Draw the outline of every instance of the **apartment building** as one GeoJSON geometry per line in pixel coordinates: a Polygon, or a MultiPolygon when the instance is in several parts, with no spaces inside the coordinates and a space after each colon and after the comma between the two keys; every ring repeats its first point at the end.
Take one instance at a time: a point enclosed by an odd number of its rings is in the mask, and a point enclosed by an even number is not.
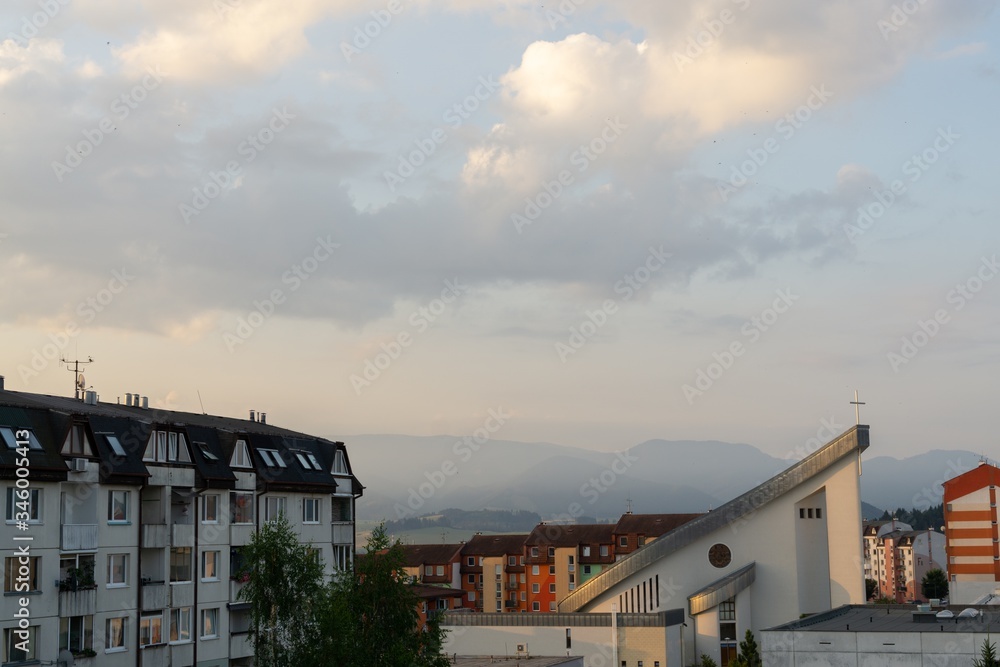
{"type": "Polygon", "coordinates": [[[323,560],[329,576],[352,567],[354,548],[354,506],[363,489],[351,470],[344,443],[333,442],[267,424],[263,415],[247,420],[152,409],[138,396],[127,396],[127,404],[101,403],[91,391],[84,400],[5,391],[0,380],[0,479],[4,489],[6,520],[0,529],[0,552],[5,568],[5,594],[0,603],[4,663],[51,664],[72,654],[78,667],[171,666],[219,667],[251,664],[248,605],[238,600],[240,551],[263,522],[284,514],[305,543],[323,560]]]}
{"type": "Polygon", "coordinates": [[[481,612],[518,612],[526,609],[527,604],[524,544],[528,534],[486,535],[476,534],[461,549],[461,583],[465,594],[464,607],[481,612]]]}
{"type": "Polygon", "coordinates": [[[614,529],[614,539],[616,560],[623,558],[634,551],[688,522],[701,516],[701,513],[677,514],[634,514],[629,512],[621,516],[614,529]]]}
{"type": "Polygon", "coordinates": [[[945,482],[943,495],[945,528],[947,544],[948,570],[950,577],[951,600],[956,603],[973,603],[981,599],[994,599],[1000,592],[1000,539],[996,502],[1000,468],[982,460],[977,467],[945,482]]]}

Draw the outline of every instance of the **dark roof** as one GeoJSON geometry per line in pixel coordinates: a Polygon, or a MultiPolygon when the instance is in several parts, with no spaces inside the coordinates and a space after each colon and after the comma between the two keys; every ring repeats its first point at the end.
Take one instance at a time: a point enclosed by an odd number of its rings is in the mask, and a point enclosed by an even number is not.
{"type": "Polygon", "coordinates": [[[456,598],[463,597],[466,593],[461,589],[456,589],[448,587],[427,585],[425,584],[410,584],[410,588],[418,597],[423,599],[456,598]]]}
{"type": "Polygon", "coordinates": [[[401,545],[404,556],[404,567],[416,567],[428,564],[445,564],[455,561],[459,558],[463,544],[435,544],[431,545],[401,545]]]}
{"type": "Polygon", "coordinates": [[[556,524],[543,522],[536,526],[525,541],[526,546],[538,546],[569,547],[584,544],[609,544],[613,543],[614,524],[556,524]]]}
{"type": "Polygon", "coordinates": [[[1000,625],[1000,609],[994,606],[974,605],[951,605],[947,608],[954,616],[946,619],[935,618],[942,608],[935,608],[930,612],[918,613],[915,605],[847,605],[773,628],[766,631],[827,632],[931,632],[985,633],[1000,625]],[[975,617],[959,618],[959,613],[970,608],[979,612],[975,617]],[[914,620],[915,615],[926,620],[914,620]]]}
{"type": "Polygon", "coordinates": [[[702,516],[702,513],[692,513],[688,514],[623,514],[616,525],[614,531],[616,535],[635,534],[640,534],[648,536],[658,537],[692,520],[702,516]]]}
{"type": "Polygon", "coordinates": [[[528,534],[483,535],[477,534],[466,543],[462,550],[462,555],[474,555],[486,557],[494,557],[512,554],[521,554],[528,534]]]}
{"type": "MultiPolygon", "coordinates": [[[[285,490],[313,493],[345,492],[359,495],[363,488],[352,474],[336,476],[330,473],[337,448],[344,451],[346,467],[350,471],[345,445],[269,424],[243,419],[107,403],[90,404],[73,398],[0,390],[0,425],[30,428],[43,448],[29,452],[34,478],[66,480],[68,471],[67,458],[59,452],[73,422],[86,423],[101,463],[101,481],[107,483],[140,484],[150,473],[142,459],[152,431],[162,429],[183,433],[191,452],[191,463],[157,462],[153,465],[195,467],[199,487],[234,488],[236,477],[228,462],[238,439],[247,439],[262,491],[285,490]],[[265,465],[258,449],[278,449],[286,465],[285,469],[265,465]],[[115,436],[125,453],[123,457],[112,450],[108,435],[115,436]],[[310,453],[320,469],[300,464],[299,453],[311,464],[310,453]]],[[[0,445],[0,478],[7,478],[14,474],[13,450],[0,445]]]]}

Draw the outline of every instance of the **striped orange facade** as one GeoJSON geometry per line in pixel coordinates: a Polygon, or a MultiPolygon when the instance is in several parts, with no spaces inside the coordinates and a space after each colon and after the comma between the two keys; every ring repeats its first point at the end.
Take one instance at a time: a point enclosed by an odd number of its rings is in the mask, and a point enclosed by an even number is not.
{"type": "Polygon", "coordinates": [[[998,530],[996,500],[996,485],[1000,477],[1000,469],[983,462],[977,467],[944,483],[944,514],[948,561],[948,571],[952,581],[960,581],[965,577],[974,577],[978,580],[984,579],[984,575],[992,576],[994,581],[1000,581],[1000,534],[998,530]]]}

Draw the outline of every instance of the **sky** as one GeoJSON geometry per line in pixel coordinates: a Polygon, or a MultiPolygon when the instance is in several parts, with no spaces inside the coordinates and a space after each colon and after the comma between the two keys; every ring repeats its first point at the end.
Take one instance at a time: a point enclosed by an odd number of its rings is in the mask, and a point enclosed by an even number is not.
{"type": "Polygon", "coordinates": [[[830,0],[556,1],[384,0],[135,0],[9,0],[0,5],[0,367],[8,390],[72,395],[74,376],[59,359],[89,359],[84,382],[108,402],[145,394],[154,407],[237,416],[264,411],[271,423],[331,438],[364,433],[466,434],[502,418],[495,437],[617,451],[651,438],[744,441],[779,456],[821,433],[854,424],[854,390],[860,391],[861,421],[872,425],[872,455],[907,456],[933,449],[967,448],[1000,459],[992,418],[1000,359],[1000,237],[997,174],[1000,18],[989,0],[830,0]]]}

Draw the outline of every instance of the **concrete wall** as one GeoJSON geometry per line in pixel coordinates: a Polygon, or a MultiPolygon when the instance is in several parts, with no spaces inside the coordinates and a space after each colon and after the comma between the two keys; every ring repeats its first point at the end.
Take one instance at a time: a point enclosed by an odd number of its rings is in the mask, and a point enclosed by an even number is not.
{"type": "Polygon", "coordinates": [[[791,632],[774,631],[761,633],[762,662],[769,667],[804,667],[808,665],[836,667],[968,667],[978,655],[983,642],[987,637],[986,633],[896,632],[791,632]]]}

